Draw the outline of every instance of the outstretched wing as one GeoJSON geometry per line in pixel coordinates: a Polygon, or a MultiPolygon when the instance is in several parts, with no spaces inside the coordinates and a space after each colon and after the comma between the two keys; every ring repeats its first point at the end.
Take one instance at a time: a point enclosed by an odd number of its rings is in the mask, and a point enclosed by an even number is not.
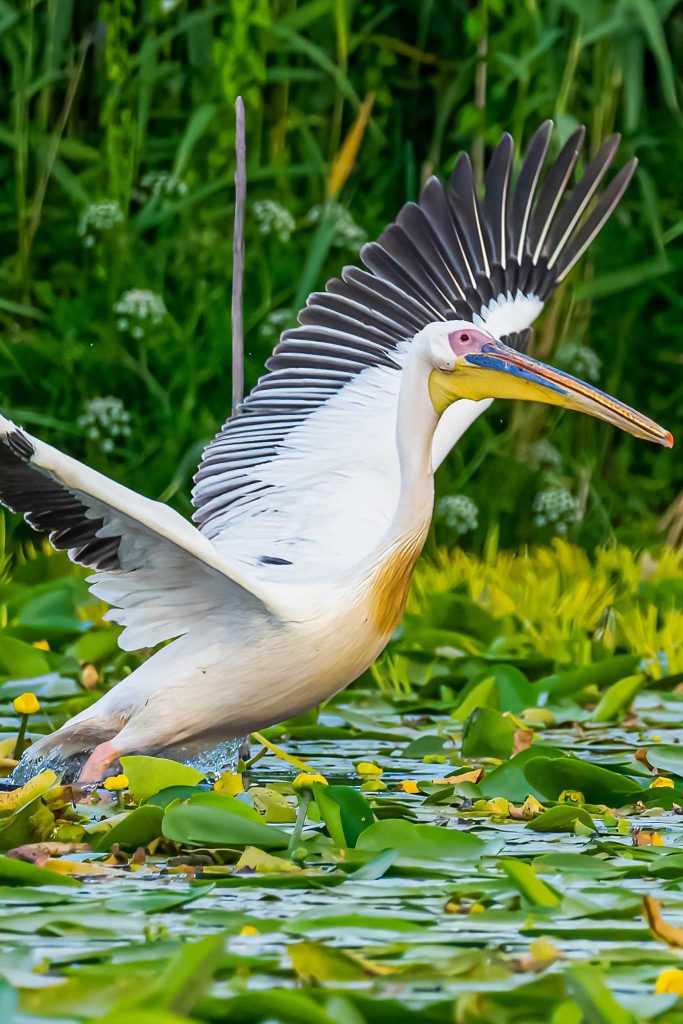
{"type": "MultiPolygon", "coordinates": [[[[402,367],[411,338],[428,323],[448,319],[470,319],[521,350],[529,343],[530,327],[550,293],[569,272],[613,211],[634,172],[635,162],[627,163],[595,201],[600,185],[617,151],[618,135],[608,138],[570,191],[569,187],[585,133],[581,127],[571,136],[539,185],[553,125],[546,121],[533,136],[513,189],[511,182],[514,143],[504,134],[488,166],[483,203],[478,199],[468,156],[459,157],[447,188],[433,177],[424,185],[419,204],[407,203],[377,242],[365,246],[360,254],[366,269],[348,267],[320,293],[312,294],[299,316],[299,326],[284,332],[258,384],[205,450],[194,484],[195,521],[220,550],[239,551],[243,562],[270,576],[289,578],[346,567],[374,546],[389,522],[398,498],[399,474],[394,434],[402,367]]],[[[442,417],[432,455],[436,465],[487,404],[459,401],[442,417]]]]}
{"type": "Polygon", "coordinates": [[[198,530],[167,506],[142,497],[31,436],[0,415],[0,502],[13,511],[20,512],[33,528],[47,533],[54,548],[66,550],[72,560],[97,570],[89,579],[91,591],[112,606],[106,617],[125,627],[118,642],[127,650],[154,645],[200,626],[213,615],[244,628],[271,615],[265,604],[198,530]]]}

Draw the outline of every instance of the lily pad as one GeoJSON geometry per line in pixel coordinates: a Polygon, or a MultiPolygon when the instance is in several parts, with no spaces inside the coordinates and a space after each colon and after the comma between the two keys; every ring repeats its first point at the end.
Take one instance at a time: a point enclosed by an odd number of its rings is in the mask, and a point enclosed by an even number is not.
{"type": "Polygon", "coordinates": [[[275,827],[217,807],[195,803],[191,800],[170,807],[164,815],[162,828],[165,836],[178,842],[193,845],[221,847],[239,847],[251,845],[266,849],[287,847],[289,840],[289,834],[275,827]]]}
{"type": "Polygon", "coordinates": [[[453,828],[447,829],[425,824],[423,825],[403,820],[383,820],[375,823],[361,833],[356,844],[358,849],[380,852],[386,850],[397,850],[402,858],[407,858],[411,860],[477,862],[486,851],[486,843],[476,835],[453,828]]]}
{"type": "Polygon", "coordinates": [[[129,781],[129,788],[134,800],[138,803],[143,803],[151,796],[172,786],[193,786],[204,778],[201,772],[190,766],[179,763],[169,759],[138,755],[129,755],[121,758],[121,765],[129,781]]]}
{"type": "Polygon", "coordinates": [[[130,849],[134,850],[140,847],[144,847],[154,839],[161,835],[161,824],[163,817],[163,809],[146,804],[133,810],[95,840],[92,847],[98,851],[111,849],[116,842],[122,849],[130,849]]]}
{"type": "Polygon", "coordinates": [[[464,758],[472,758],[491,757],[503,759],[509,757],[513,746],[515,730],[515,724],[510,718],[506,718],[498,711],[492,708],[476,708],[469,716],[463,726],[462,753],[464,758]]]}
{"type": "Polygon", "coordinates": [[[629,778],[606,768],[574,757],[551,758],[547,757],[533,757],[524,766],[524,773],[529,782],[546,798],[557,799],[564,790],[573,790],[582,793],[588,803],[605,804],[612,806],[621,806],[636,801],[643,791],[641,786],[629,778]]]}

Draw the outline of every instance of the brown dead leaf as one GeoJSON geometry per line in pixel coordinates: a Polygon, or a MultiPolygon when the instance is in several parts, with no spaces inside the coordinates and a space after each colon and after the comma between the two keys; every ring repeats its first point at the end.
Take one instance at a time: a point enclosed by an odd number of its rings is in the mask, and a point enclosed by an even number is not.
{"type": "Polygon", "coordinates": [[[435,784],[443,784],[454,785],[466,782],[471,782],[475,784],[480,781],[484,774],[483,768],[479,768],[450,777],[431,780],[435,784]]]}
{"type": "Polygon", "coordinates": [[[514,756],[530,747],[532,743],[534,734],[533,730],[523,729],[516,729],[513,736],[513,746],[511,756],[514,756]]]}
{"type": "Polygon", "coordinates": [[[658,846],[664,846],[665,844],[661,834],[655,831],[651,832],[637,828],[633,833],[632,840],[635,847],[658,846]]]}
{"type": "Polygon", "coordinates": [[[649,761],[647,755],[648,752],[646,748],[638,748],[635,752],[635,758],[640,762],[650,771],[654,771],[653,767],[649,761]]]}
{"type": "Polygon", "coordinates": [[[663,919],[661,910],[662,906],[661,902],[646,894],[643,898],[643,910],[646,921],[654,937],[667,945],[678,948],[683,948],[683,928],[670,924],[663,919]]]}
{"type": "Polygon", "coordinates": [[[85,852],[91,849],[87,843],[69,843],[54,841],[47,841],[42,843],[26,844],[7,851],[6,856],[12,858],[33,864],[40,867],[45,866],[48,860],[54,857],[59,857],[66,853],[85,852]]]}
{"type": "Polygon", "coordinates": [[[109,865],[123,866],[128,864],[128,856],[122,852],[118,843],[113,843],[111,848],[109,857],[102,863],[109,865]]]}
{"type": "Polygon", "coordinates": [[[81,683],[84,688],[88,690],[95,688],[100,680],[99,672],[94,664],[88,663],[83,666],[81,673],[81,683]]]}

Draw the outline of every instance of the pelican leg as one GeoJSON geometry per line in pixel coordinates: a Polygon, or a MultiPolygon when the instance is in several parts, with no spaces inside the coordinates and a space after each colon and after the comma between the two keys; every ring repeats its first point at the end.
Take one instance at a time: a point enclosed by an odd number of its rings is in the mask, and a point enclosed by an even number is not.
{"type": "Polygon", "coordinates": [[[101,780],[106,770],[121,753],[114,747],[111,742],[107,741],[95,747],[92,753],[85,763],[78,778],[78,783],[93,783],[101,780]]]}

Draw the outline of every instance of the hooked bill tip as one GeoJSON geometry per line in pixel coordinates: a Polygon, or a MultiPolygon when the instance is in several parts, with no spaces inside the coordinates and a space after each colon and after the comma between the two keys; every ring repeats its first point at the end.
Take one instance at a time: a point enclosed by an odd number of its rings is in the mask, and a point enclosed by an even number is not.
{"type": "Polygon", "coordinates": [[[674,440],[673,436],[668,430],[665,434],[667,442],[668,448],[672,448],[674,444],[674,440]]]}

